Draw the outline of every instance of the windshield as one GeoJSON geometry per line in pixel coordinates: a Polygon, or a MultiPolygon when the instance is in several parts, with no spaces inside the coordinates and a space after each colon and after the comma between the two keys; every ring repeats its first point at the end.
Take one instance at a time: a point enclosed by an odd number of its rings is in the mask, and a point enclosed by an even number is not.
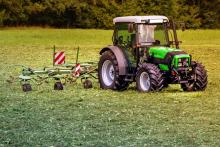
{"type": "Polygon", "coordinates": [[[152,25],[151,23],[151,25],[147,24],[139,24],[138,28],[139,36],[139,40],[140,44],[144,46],[159,45],[165,45],[169,44],[167,42],[165,31],[163,25],[163,24],[152,25]]]}

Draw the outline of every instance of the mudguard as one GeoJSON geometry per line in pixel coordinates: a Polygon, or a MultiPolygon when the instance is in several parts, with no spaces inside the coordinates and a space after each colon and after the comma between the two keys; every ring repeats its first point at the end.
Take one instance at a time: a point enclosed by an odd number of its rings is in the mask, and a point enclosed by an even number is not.
{"type": "Polygon", "coordinates": [[[119,75],[126,75],[127,73],[128,62],[127,61],[125,55],[122,50],[123,49],[118,48],[120,47],[114,46],[108,46],[104,48],[100,51],[100,55],[104,52],[108,50],[111,50],[114,54],[116,57],[118,63],[119,71],[119,75]]]}

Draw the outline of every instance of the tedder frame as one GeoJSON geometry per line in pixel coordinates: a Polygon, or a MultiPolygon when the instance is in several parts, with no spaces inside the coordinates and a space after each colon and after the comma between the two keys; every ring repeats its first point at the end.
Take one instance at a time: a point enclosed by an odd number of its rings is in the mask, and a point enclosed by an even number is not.
{"type": "MultiPolygon", "coordinates": [[[[44,84],[42,83],[47,83],[51,80],[55,81],[54,86],[54,90],[62,90],[64,89],[63,85],[67,83],[76,83],[79,78],[83,84],[84,88],[92,88],[92,81],[89,79],[97,79],[97,62],[83,62],[79,63],[78,61],[80,48],[78,46],[77,50],[76,61],[75,63],[67,64],[65,62],[65,55],[60,55],[65,53],[62,51],[56,51],[55,45],[53,48],[53,66],[51,67],[44,67],[40,69],[36,69],[28,67],[21,65],[15,65],[17,66],[21,66],[22,68],[20,76],[18,78],[21,84],[23,92],[33,91],[32,90],[31,82],[32,83],[39,85],[44,84]],[[56,60],[55,57],[61,62],[58,64],[55,63],[56,60]],[[56,57],[56,53],[61,53],[61,54],[57,56],[56,57]]],[[[6,81],[11,82],[12,82],[16,80],[16,78],[10,77],[11,78],[6,81]]]]}

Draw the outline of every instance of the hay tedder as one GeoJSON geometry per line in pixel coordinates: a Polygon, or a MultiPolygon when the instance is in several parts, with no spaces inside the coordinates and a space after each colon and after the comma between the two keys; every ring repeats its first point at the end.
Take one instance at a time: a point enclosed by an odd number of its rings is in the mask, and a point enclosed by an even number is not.
{"type": "Polygon", "coordinates": [[[80,79],[84,87],[84,88],[89,89],[87,88],[92,88],[92,83],[91,78],[96,79],[97,79],[97,62],[88,62],[80,63],[78,62],[79,50],[80,49],[78,46],[77,51],[76,62],[71,64],[66,64],[65,61],[65,52],[61,51],[56,51],[56,49],[54,45],[53,52],[53,66],[51,67],[46,67],[39,69],[35,69],[28,67],[22,66],[22,71],[20,76],[18,77],[22,87],[22,90],[25,92],[31,91],[32,89],[31,83],[34,83],[39,85],[45,83],[49,83],[47,82],[51,80],[55,81],[54,88],[54,90],[63,90],[63,84],[70,83],[76,83],[78,78],[79,79],[80,79]]]}

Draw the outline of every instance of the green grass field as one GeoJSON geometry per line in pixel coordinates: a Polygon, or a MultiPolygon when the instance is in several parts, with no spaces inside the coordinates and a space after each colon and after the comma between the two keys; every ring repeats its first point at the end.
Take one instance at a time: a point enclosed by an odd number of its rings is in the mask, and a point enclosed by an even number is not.
{"type": "Polygon", "coordinates": [[[33,91],[28,93],[23,93],[19,83],[8,84],[6,81],[10,75],[15,76],[19,73],[18,68],[14,69],[11,65],[22,64],[33,67],[51,66],[52,62],[52,48],[54,44],[60,49],[65,49],[67,53],[67,62],[73,62],[75,58],[76,47],[80,46],[80,61],[98,61],[99,57],[98,53],[101,47],[111,44],[111,40],[112,30],[52,29],[30,28],[9,28],[0,30],[0,141],[0,146],[101,146],[105,147],[110,146],[213,146],[220,146],[220,60],[220,30],[188,30],[184,32],[178,32],[183,43],[180,47],[189,53],[193,56],[194,60],[198,60],[203,63],[208,71],[209,81],[207,89],[203,92],[183,92],[178,85],[172,85],[168,88],[158,93],[137,93],[134,83],[127,91],[120,92],[99,89],[98,83],[94,82],[94,89],[84,90],[81,84],[71,85],[66,85],[64,91],[53,91],[53,83],[39,86],[33,85],[33,91]]]}

